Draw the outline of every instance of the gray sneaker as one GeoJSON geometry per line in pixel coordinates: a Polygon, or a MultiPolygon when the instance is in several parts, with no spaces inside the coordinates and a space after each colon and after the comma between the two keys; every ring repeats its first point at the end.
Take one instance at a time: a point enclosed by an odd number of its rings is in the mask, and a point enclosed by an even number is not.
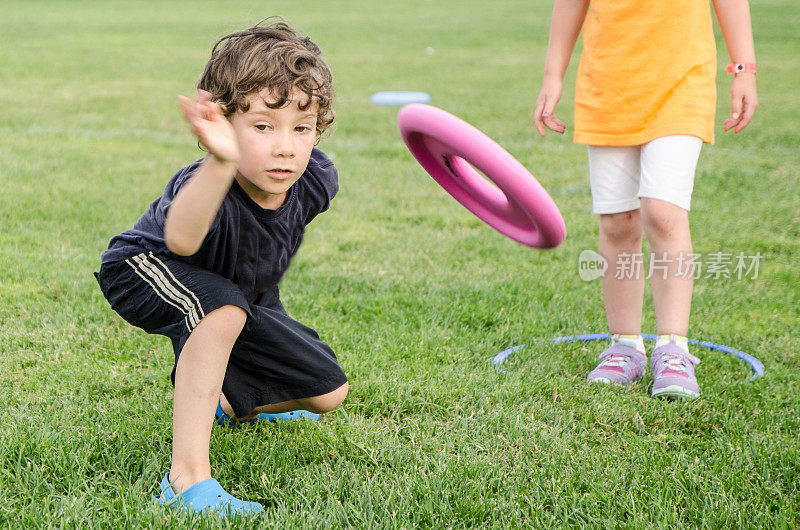
{"type": "Polygon", "coordinates": [[[700,363],[699,359],[675,344],[667,344],[655,349],[652,355],[652,364],[654,381],[651,393],[652,397],[664,397],[674,399],[684,398],[693,399],[699,397],[700,392],[693,368],[700,363]]]}
{"type": "Polygon", "coordinates": [[[641,378],[644,374],[647,363],[647,359],[645,355],[635,348],[619,344],[615,344],[608,348],[599,355],[600,362],[595,369],[588,374],[587,378],[588,382],[627,384],[636,381],[641,378]]]}

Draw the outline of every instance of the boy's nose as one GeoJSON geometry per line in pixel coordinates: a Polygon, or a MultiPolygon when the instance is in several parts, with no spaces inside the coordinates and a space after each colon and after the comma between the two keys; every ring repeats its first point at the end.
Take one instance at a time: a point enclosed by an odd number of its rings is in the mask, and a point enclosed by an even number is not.
{"type": "Polygon", "coordinates": [[[295,154],[294,144],[290,134],[282,134],[277,136],[273,148],[273,156],[280,157],[293,158],[295,154]]]}

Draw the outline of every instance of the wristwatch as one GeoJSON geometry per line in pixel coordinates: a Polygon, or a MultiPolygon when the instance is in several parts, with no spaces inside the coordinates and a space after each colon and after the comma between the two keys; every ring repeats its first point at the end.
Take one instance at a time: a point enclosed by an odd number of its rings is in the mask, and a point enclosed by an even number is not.
{"type": "Polygon", "coordinates": [[[751,72],[755,74],[757,71],[755,63],[734,63],[727,66],[727,73],[737,75],[741,73],[747,72],[751,72]]]}

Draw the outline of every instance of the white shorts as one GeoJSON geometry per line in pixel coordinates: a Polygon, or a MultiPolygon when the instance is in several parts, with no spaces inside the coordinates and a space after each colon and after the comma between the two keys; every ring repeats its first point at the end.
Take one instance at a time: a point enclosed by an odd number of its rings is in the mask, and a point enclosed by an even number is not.
{"type": "Polygon", "coordinates": [[[629,146],[588,146],[589,171],[594,214],[611,214],[639,209],[641,197],[663,200],[689,211],[696,167],[703,141],[699,137],[687,135],[672,135],[655,139],[643,145],[629,146]]]}

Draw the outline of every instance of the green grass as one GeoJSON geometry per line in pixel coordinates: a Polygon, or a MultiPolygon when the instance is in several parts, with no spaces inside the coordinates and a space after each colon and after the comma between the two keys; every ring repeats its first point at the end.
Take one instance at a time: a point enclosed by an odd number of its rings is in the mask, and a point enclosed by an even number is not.
{"type": "MultiPolygon", "coordinates": [[[[315,328],[337,353],[352,385],[346,404],[321,422],[213,431],[213,473],[232,493],[267,505],[264,527],[515,527],[519,526],[792,527],[800,526],[800,394],[800,274],[800,190],[798,186],[800,130],[800,8],[791,0],[753,1],[761,106],[753,124],[739,136],[721,134],[701,155],[691,216],[697,252],[763,253],[758,279],[697,281],[690,335],[743,349],[764,361],[766,376],[748,384],[748,366],[723,353],[700,351],[703,398],[688,404],[649,399],[649,378],[627,389],[588,387],[583,380],[602,344],[539,346],[515,353],[502,376],[488,362],[495,352],[539,337],[605,330],[599,284],[579,280],[577,254],[596,247],[596,218],[591,215],[585,151],[565,138],[538,139],[529,119],[543,66],[551,3],[516,0],[490,3],[448,0],[397,2],[47,2],[7,0],[0,16],[0,351],[0,527],[185,527],[192,522],[160,511],[149,501],[169,464],[172,352],[167,340],[132,329],[110,310],[91,276],[110,237],[130,226],[174,171],[200,155],[178,112],[176,94],[190,93],[216,37],[278,13],[319,42],[336,74],[338,123],[320,146],[335,158],[342,186],[331,211],[314,222],[281,287],[290,314],[315,328]],[[451,200],[409,156],[395,128],[396,109],[371,106],[367,98],[377,90],[429,91],[435,104],[477,125],[532,169],[560,206],[569,230],[565,244],[549,252],[531,250],[500,236],[451,200]]],[[[718,124],[728,109],[729,78],[719,75],[718,124]]],[[[572,88],[557,108],[564,121],[572,124],[572,88]]],[[[650,294],[643,328],[654,330],[650,294]]],[[[571,88],[577,60],[573,61],[566,84],[571,88]]],[[[729,62],[720,40],[720,66],[729,62]]]]}

